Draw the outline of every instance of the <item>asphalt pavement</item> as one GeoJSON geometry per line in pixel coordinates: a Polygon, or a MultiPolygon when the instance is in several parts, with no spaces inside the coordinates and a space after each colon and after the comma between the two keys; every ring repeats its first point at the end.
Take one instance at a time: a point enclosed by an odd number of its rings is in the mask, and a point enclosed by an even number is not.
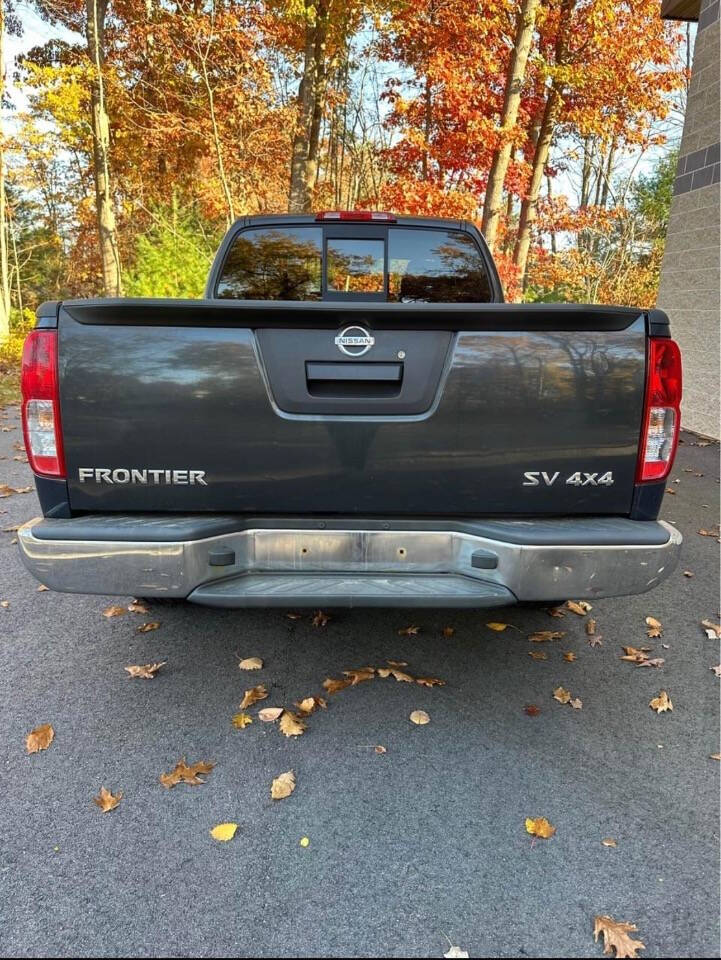
{"type": "MultiPolygon", "coordinates": [[[[283,610],[222,611],[180,603],[153,603],[149,615],[102,616],[113,598],[42,593],[20,562],[11,527],[40,513],[34,491],[0,499],[0,693],[2,780],[0,787],[0,945],[5,956],[441,957],[453,943],[476,957],[601,957],[591,933],[597,913],[635,923],[647,957],[715,957],[719,955],[719,767],[719,681],[710,668],[719,663],[719,642],[707,639],[700,620],[718,621],[718,542],[697,532],[718,523],[719,445],[700,446],[686,433],[662,512],[686,537],[681,566],[664,585],[644,596],[596,601],[588,617],[551,618],[541,606],[482,611],[331,610],[326,627],[313,626],[309,611],[292,621],[283,610]],[[407,673],[440,678],[446,685],[429,688],[388,678],[360,683],[330,697],[328,709],[310,717],[306,734],[294,739],[258,719],[241,731],[230,722],[246,689],[263,682],[271,694],[260,706],[282,706],[322,690],[322,681],[350,669],[388,661],[408,661],[407,673]],[[165,789],[157,779],[180,759],[216,763],[203,785],[165,789]],[[47,751],[26,755],[25,734],[41,723],[52,723],[56,736],[47,751]],[[643,669],[620,659],[622,645],[651,647],[664,666],[643,669]],[[290,798],[271,800],[271,780],[292,768],[298,784],[290,798]],[[92,802],[101,785],[123,794],[119,807],[105,815],[92,802]],[[124,666],[167,660],[154,680],[130,679],[124,666]],[[544,816],[557,828],[552,839],[532,839],[523,821],[544,816]],[[238,822],[238,832],[226,845],[212,839],[209,829],[224,821],[238,822]],[[552,699],[559,684],[583,701],[579,711],[552,699]],[[666,688],[675,709],[658,715],[648,702],[666,688]],[[565,630],[561,641],[528,643],[531,632],[565,630]],[[262,671],[242,673],[237,657],[262,657],[262,671]],[[591,647],[584,626],[594,617],[603,644],[591,647]],[[647,640],[645,617],[661,621],[663,637],[647,640]],[[416,708],[430,714],[427,726],[408,722],[416,708]],[[511,624],[503,633],[485,627],[489,620],[511,624]],[[160,621],[156,631],[136,632],[146,621],[160,621]],[[529,650],[546,652],[545,662],[528,657],[529,650]],[[419,626],[418,634],[398,635],[407,626],[419,626]]],[[[33,482],[21,453],[17,410],[0,415],[0,482],[21,488],[33,482]]]]}

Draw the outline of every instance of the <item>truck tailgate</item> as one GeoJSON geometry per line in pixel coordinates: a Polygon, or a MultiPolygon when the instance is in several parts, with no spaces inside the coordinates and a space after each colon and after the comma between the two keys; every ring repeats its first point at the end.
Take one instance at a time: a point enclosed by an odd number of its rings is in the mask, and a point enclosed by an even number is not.
{"type": "Polygon", "coordinates": [[[646,355],[646,316],[635,309],[550,305],[472,305],[228,303],[205,301],[84,301],[62,305],[59,318],[61,414],[71,508],[79,512],[151,511],[442,516],[628,514],[631,508],[643,404],[646,355]],[[335,338],[348,327],[360,327],[374,343],[341,350],[335,338]]]}

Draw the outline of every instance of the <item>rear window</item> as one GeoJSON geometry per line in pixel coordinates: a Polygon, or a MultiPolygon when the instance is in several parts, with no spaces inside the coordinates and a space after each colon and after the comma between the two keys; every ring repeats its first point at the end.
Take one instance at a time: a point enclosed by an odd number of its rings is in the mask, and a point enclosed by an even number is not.
{"type": "Polygon", "coordinates": [[[320,300],[322,295],[321,283],[322,273],[322,228],[308,227],[256,228],[246,230],[238,235],[224,263],[216,294],[218,298],[271,300],[320,300]]]}
{"type": "Polygon", "coordinates": [[[394,227],[363,237],[364,226],[358,224],[356,238],[347,227],[342,237],[329,232],[324,239],[324,228],[320,226],[254,227],[243,230],[234,240],[222,268],[216,291],[217,298],[239,299],[311,301],[324,299],[370,299],[409,303],[480,303],[493,301],[493,291],[483,257],[472,236],[457,230],[394,227]]]}

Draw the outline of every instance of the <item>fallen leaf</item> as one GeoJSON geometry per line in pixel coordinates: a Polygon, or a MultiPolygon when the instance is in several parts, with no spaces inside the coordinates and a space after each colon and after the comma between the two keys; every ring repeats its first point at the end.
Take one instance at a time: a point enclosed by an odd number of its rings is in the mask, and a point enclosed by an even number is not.
{"type": "Polygon", "coordinates": [[[688,570],[684,570],[683,572],[683,576],[689,578],[691,578],[695,576],[695,575],[692,571],[688,570]]]}
{"type": "Polygon", "coordinates": [[[566,633],[565,631],[540,630],[535,632],[528,637],[529,641],[537,643],[547,642],[560,639],[564,637],[566,633]]]}
{"type": "Polygon", "coordinates": [[[295,701],[295,705],[300,712],[301,716],[310,716],[317,708],[326,709],[327,707],[327,701],[321,697],[309,696],[300,701],[295,701]]]}
{"type": "Polygon", "coordinates": [[[536,661],[545,661],[549,658],[546,653],[542,651],[529,651],[528,655],[536,661]]]}
{"type": "Polygon", "coordinates": [[[571,696],[570,692],[566,690],[561,686],[560,686],[553,691],[553,698],[562,704],[566,704],[570,702],[571,696]]]}
{"type": "Polygon", "coordinates": [[[596,631],[596,620],[590,617],[586,622],[585,626],[586,634],[590,636],[594,635],[596,631]]]}
{"type": "Polygon", "coordinates": [[[449,638],[453,636],[455,632],[455,628],[449,626],[443,627],[442,633],[444,637],[449,638]]]}
{"type": "Polygon", "coordinates": [[[381,745],[377,745],[375,748],[375,753],[378,754],[383,754],[387,753],[387,749],[386,747],[381,745]]]}
{"type": "Polygon", "coordinates": [[[714,760],[721,761],[721,753],[717,753],[715,754],[711,754],[709,758],[714,760]]]}
{"type": "Polygon", "coordinates": [[[169,789],[181,782],[191,785],[197,785],[204,784],[206,781],[200,778],[200,774],[209,774],[216,764],[202,761],[191,765],[187,765],[183,757],[175,766],[170,773],[162,773],[159,778],[162,785],[169,789]]]}
{"type": "Polygon", "coordinates": [[[653,617],[647,616],[645,620],[647,627],[647,636],[650,638],[657,638],[662,636],[662,624],[653,617]]]}
{"type": "Polygon", "coordinates": [[[375,668],[371,667],[364,667],[362,668],[347,670],[343,671],[344,675],[350,678],[350,685],[356,685],[362,682],[370,680],[375,676],[375,668]]]}
{"type": "Polygon", "coordinates": [[[650,701],[649,706],[659,714],[673,709],[673,705],[666,691],[665,690],[661,690],[658,696],[654,698],[650,701]]]}
{"type": "Polygon", "coordinates": [[[564,661],[569,662],[574,662],[577,658],[574,652],[569,651],[563,653],[563,657],[564,661]]]}
{"type": "Polygon", "coordinates": [[[329,695],[336,693],[350,686],[352,681],[345,679],[325,678],[322,685],[329,695]]]}
{"type": "Polygon", "coordinates": [[[0,498],[5,498],[15,494],[28,494],[33,488],[29,486],[20,488],[16,488],[5,484],[0,484],[0,498]]]}
{"type": "Polygon", "coordinates": [[[397,632],[399,636],[410,636],[417,635],[420,630],[420,626],[412,625],[404,628],[400,628],[397,632]]]}
{"type": "Polygon", "coordinates": [[[617,847],[617,841],[612,838],[604,838],[601,842],[603,846],[610,847],[617,847]]]}
{"type": "Polygon", "coordinates": [[[529,716],[536,716],[541,713],[541,709],[537,705],[533,704],[527,704],[524,708],[524,712],[529,716]]]}
{"type": "Polygon", "coordinates": [[[216,841],[223,842],[228,842],[233,838],[238,828],[238,824],[233,822],[225,822],[217,825],[209,831],[211,835],[216,841]]]}
{"type": "Polygon", "coordinates": [[[415,679],[408,674],[398,669],[389,667],[387,668],[377,668],[378,677],[385,678],[392,676],[399,682],[408,682],[413,683],[415,679]]]}
{"type": "Polygon", "coordinates": [[[161,624],[160,622],[147,622],[142,624],[136,628],[136,632],[145,633],[153,631],[159,628],[161,624]]]}
{"type": "Polygon", "coordinates": [[[584,600],[576,601],[569,600],[565,603],[568,609],[580,616],[585,616],[592,608],[591,604],[584,600]]]}
{"type": "Polygon", "coordinates": [[[6,600],[2,600],[1,602],[0,600],[0,606],[4,609],[9,609],[10,607],[10,601],[6,600]]]}
{"type": "Polygon", "coordinates": [[[666,493],[672,495],[676,495],[676,491],[671,488],[666,488],[666,493]]]}
{"type": "Polygon", "coordinates": [[[299,842],[302,847],[306,848],[309,846],[310,842],[309,838],[305,836],[304,835],[299,842]]]}
{"type": "Polygon", "coordinates": [[[302,614],[293,612],[286,613],[286,618],[290,620],[294,621],[302,619],[302,614]]]}
{"type": "Polygon", "coordinates": [[[322,628],[326,627],[331,617],[322,610],[317,610],[313,617],[311,622],[314,627],[318,627],[322,628]]]}
{"type": "Polygon", "coordinates": [[[633,939],[628,935],[638,929],[635,924],[618,922],[608,915],[601,915],[594,918],[594,942],[598,942],[599,933],[603,935],[604,941],[604,954],[611,954],[614,949],[616,958],[637,958],[636,950],[645,949],[645,945],[642,941],[633,939]]]}
{"type": "Polygon", "coordinates": [[[149,608],[146,604],[138,600],[134,600],[128,605],[127,610],[132,613],[144,614],[148,614],[150,612],[149,608]]]}
{"type": "Polygon", "coordinates": [[[268,693],[264,685],[261,684],[245,691],[244,696],[239,706],[239,710],[244,710],[259,701],[268,698],[268,693]]]}
{"type": "Polygon", "coordinates": [[[408,662],[402,661],[386,660],[386,663],[391,667],[401,668],[408,666],[408,662]]]}
{"type": "Polygon", "coordinates": [[[120,606],[114,605],[106,608],[103,612],[103,616],[110,618],[122,615],[126,612],[126,608],[120,606]]]}
{"type": "Polygon", "coordinates": [[[242,730],[247,726],[252,724],[253,720],[251,716],[244,712],[239,712],[232,716],[231,721],[234,728],[242,730]]]}
{"type": "Polygon", "coordinates": [[[51,724],[42,724],[31,731],[26,737],[26,747],[28,755],[34,753],[47,749],[54,738],[54,730],[51,724]]]}
{"type": "Polygon", "coordinates": [[[501,632],[506,630],[511,624],[500,622],[486,622],[486,627],[496,632],[501,632]]]}
{"type": "Polygon", "coordinates": [[[621,646],[625,654],[619,658],[623,660],[636,663],[640,663],[648,659],[648,653],[650,652],[650,648],[635,648],[631,646],[621,646]]]}
{"type": "Polygon", "coordinates": [[[306,729],[306,724],[301,717],[285,709],[280,719],[279,726],[282,733],[287,737],[294,737],[302,735],[306,729]]]}
{"type": "Polygon", "coordinates": [[[425,711],[421,710],[414,710],[410,715],[410,721],[415,724],[420,725],[424,725],[430,723],[430,716],[425,711]]]}
{"type": "Polygon", "coordinates": [[[263,665],[262,659],[255,657],[250,657],[239,661],[239,669],[249,671],[262,669],[263,665]]]}
{"type": "Polygon", "coordinates": [[[575,697],[577,698],[572,698],[569,702],[573,709],[582,709],[583,704],[581,698],[575,697]]]}
{"type": "Polygon", "coordinates": [[[595,635],[588,638],[588,644],[593,648],[603,645],[603,638],[599,635],[595,635]]]}
{"type": "Polygon", "coordinates": [[[272,781],[271,790],[271,796],[274,800],[286,798],[293,792],[296,786],[294,771],[288,771],[278,776],[272,781]]]}
{"type": "Polygon", "coordinates": [[[158,670],[168,662],[166,660],[161,662],[151,663],[143,665],[134,665],[123,668],[133,677],[151,679],[155,676],[158,670]]]}
{"type": "Polygon", "coordinates": [[[122,792],[115,795],[113,794],[103,786],[101,786],[99,795],[93,798],[94,803],[105,813],[115,809],[119,804],[122,797],[122,792]]]}
{"type": "Polygon", "coordinates": [[[449,960],[462,960],[469,957],[468,952],[463,950],[459,947],[454,945],[451,945],[448,951],[443,956],[449,960]]]}
{"type": "Polygon", "coordinates": [[[542,838],[550,838],[555,834],[556,828],[544,817],[526,818],[525,823],[526,831],[531,835],[542,838]]]}
{"type": "Polygon", "coordinates": [[[41,584],[36,588],[36,592],[45,592],[49,590],[49,588],[43,584],[41,584]]]}
{"type": "Polygon", "coordinates": [[[653,667],[657,668],[662,666],[665,662],[664,658],[656,657],[658,658],[651,658],[640,661],[635,664],[639,667],[653,667]]]}
{"type": "Polygon", "coordinates": [[[263,722],[275,722],[284,713],[284,708],[280,707],[277,708],[271,707],[260,709],[257,715],[259,720],[263,722]]]}
{"type": "Polygon", "coordinates": [[[706,619],[701,622],[702,627],[705,629],[708,639],[717,639],[721,638],[721,624],[717,624],[708,619],[706,619]]]}
{"type": "Polygon", "coordinates": [[[709,669],[713,671],[716,677],[717,677],[721,678],[721,664],[720,664],[716,666],[711,666],[709,669]]]}
{"type": "Polygon", "coordinates": [[[547,609],[548,615],[555,618],[565,618],[565,610],[560,606],[547,609]]]}
{"type": "Polygon", "coordinates": [[[714,526],[711,530],[709,530],[702,528],[698,530],[698,534],[705,537],[719,537],[720,533],[718,526],[714,526]]]}

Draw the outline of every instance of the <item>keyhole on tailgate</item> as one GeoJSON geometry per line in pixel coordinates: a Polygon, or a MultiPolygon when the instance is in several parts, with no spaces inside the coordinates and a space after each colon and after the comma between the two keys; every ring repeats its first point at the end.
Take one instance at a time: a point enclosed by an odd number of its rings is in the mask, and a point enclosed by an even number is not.
{"type": "Polygon", "coordinates": [[[401,557],[405,557],[406,553],[406,549],[403,547],[399,548],[398,549],[398,555],[401,557]]]}
{"type": "Polygon", "coordinates": [[[309,552],[307,547],[302,547],[301,550],[301,554],[305,555],[306,554],[309,552]]]}

